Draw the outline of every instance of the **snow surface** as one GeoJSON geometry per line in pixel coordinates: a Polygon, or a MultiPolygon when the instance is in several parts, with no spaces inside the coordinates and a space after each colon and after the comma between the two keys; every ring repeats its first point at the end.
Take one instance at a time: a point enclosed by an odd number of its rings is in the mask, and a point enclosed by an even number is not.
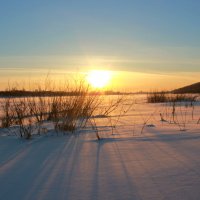
{"type": "Polygon", "coordinates": [[[105,118],[97,118],[99,129],[99,134],[103,139],[99,141],[96,139],[94,131],[89,127],[72,135],[57,134],[51,129],[47,135],[39,136],[35,136],[30,140],[26,140],[20,139],[15,136],[8,136],[5,130],[1,129],[0,140],[0,199],[5,200],[60,200],[64,199],[75,200],[123,200],[157,199],[176,200],[200,200],[200,124],[195,123],[200,116],[199,106],[195,109],[194,118],[191,117],[191,110],[180,110],[182,113],[179,120],[180,124],[185,124],[185,129],[181,130],[179,126],[169,121],[170,117],[163,121],[160,120],[159,113],[164,112],[167,116],[165,107],[161,104],[143,104],[136,106],[125,116],[120,119],[115,128],[110,126],[118,119],[117,115],[109,120],[105,118]],[[143,132],[140,131],[146,121],[143,132]]]}

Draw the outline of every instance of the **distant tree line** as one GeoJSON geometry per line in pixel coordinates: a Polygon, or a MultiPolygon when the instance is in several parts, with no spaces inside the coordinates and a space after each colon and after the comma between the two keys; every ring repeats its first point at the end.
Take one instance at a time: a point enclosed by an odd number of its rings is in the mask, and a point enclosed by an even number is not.
{"type": "MultiPolygon", "coordinates": [[[[0,97],[36,97],[41,96],[45,97],[45,96],[49,97],[54,96],[71,96],[82,95],[82,92],[76,91],[51,91],[41,90],[29,91],[22,89],[24,90],[10,90],[0,91],[0,97]]],[[[118,95],[129,94],[133,94],[131,93],[108,91],[91,91],[87,94],[94,95],[100,94],[107,95],[118,95]]]]}

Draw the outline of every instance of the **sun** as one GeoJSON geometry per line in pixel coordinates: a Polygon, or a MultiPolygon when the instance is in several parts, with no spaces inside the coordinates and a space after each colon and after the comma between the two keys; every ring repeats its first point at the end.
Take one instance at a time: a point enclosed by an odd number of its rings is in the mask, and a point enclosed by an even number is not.
{"type": "Polygon", "coordinates": [[[111,79],[111,73],[110,71],[98,70],[93,70],[89,72],[87,76],[87,80],[92,87],[97,88],[102,88],[108,85],[108,84],[111,79]]]}

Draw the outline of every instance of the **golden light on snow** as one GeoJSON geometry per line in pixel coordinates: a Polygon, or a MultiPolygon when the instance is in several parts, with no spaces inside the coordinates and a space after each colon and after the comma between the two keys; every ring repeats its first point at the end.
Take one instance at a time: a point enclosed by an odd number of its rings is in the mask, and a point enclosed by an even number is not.
{"type": "Polygon", "coordinates": [[[98,70],[93,70],[89,72],[87,76],[87,80],[92,87],[97,88],[102,88],[108,85],[111,79],[111,73],[110,71],[98,70]]]}

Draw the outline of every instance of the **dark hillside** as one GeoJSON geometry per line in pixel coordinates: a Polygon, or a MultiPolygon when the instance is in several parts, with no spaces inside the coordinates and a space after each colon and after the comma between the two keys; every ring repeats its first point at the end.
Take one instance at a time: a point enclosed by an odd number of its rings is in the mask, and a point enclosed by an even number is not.
{"type": "Polygon", "coordinates": [[[200,82],[187,86],[177,89],[176,89],[171,92],[176,93],[200,93],[200,82]]]}

